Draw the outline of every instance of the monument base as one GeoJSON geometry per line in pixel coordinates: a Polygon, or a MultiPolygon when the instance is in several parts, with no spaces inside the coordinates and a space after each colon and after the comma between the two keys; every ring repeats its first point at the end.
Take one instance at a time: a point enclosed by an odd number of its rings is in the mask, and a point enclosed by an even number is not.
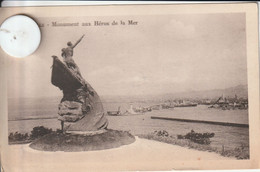
{"type": "Polygon", "coordinates": [[[100,129],[102,130],[92,131],[66,131],[64,132],[68,134],[81,135],[89,136],[94,135],[100,134],[110,131],[106,129],[100,129]]]}
{"type": "Polygon", "coordinates": [[[71,152],[88,151],[99,150],[115,148],[119,147],[123,145],[127,145],[132,143],[135,141],[135,137],[128,132],[124,131],[111,130],[109,129],[105,132],[93,135],[88,135],[73,133],[62,133],[54,132],[50,134],[46,135],[41,138],[34,141],[30,144],[30,147],[37,150],[46,151],[60,151],[71,152]]]}

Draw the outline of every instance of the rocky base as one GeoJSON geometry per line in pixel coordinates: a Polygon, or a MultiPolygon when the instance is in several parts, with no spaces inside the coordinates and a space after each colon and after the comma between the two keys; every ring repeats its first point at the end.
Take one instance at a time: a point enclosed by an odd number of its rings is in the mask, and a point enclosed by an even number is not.
{"type": "Polygon", "coordinates": [[[66,133],[66,134],[55,132],[51,133],[40,138],[34,141],[30,144],[30,147],[37,150],[46,151],[58,151],[73,152],[86,151],[101,150],[115,148],[119,147],[123,145],[127,145],[132,143],[135,141],[135,137],[128,132],[124,131],[111,130],[107,130],[106,132],[99,134],[93,135],[71,134],[66,133]]]}

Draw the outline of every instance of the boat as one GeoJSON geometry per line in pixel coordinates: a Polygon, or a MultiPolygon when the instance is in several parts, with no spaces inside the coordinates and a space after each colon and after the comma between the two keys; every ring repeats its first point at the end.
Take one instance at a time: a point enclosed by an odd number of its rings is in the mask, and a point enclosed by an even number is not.
{"type": "Polygon", "coordinates": [[[160,104],[156,105],[154,105],[150,106],[151,110],[161,110],[162,109],[162,105],[160,104]]]}
{"type": "Polygon", "coordinates": [[[53,58],[52,72],[51,81],[52,84],[58,87],[62,90],[67,89],[75,90],[78,89],[83,86],[83,81],[70,69],[61,61],[59,59],[57,56],[52,56],[53,58]]]}
{"type": "Polygon", "coordinates": [[[195,103],[189,103],[185,104],[176,104],[175,107],[196,107],[198,105],[195,103]]]}
{"type": "MultiPolygon", "coordinates": [[[[87,111],[83,111],[76,114],[64,113],[59,113],[58,121],[59,119],[62,124],[62,130],[64,121],[65,123],[65,130],[70,133],[77,132],[94,132],[106,129],[108,122],[106,118],[106,114],[104,111],[102,103],[98,95],[88,82],[87,82],[72,69],[68,68],[66,64],[64,64],[57,56],[53,56],[52,74],[51,79],[51,83],[58,88],[63,91],[63,97],[60,104],[65,102],[78,103],[82,103],[75,99],[74,93],[78,93],[76,91],[84,85],[87,85],[87,89],[92,93],[87,97],[89,102],[93,106],[87,111]],[[76,118],[76,120],[71,121],[72,118],[76,118]]],[[[72,111],[68,106],[67,111],[72,111]]]]}
{"type": "Polygon", "coordinates": [[[120,110],[120,106],[119,106],[117,111],[107,111],[107,114],[111,116],[118,116],[122,115],[122,114],[120,110]]]}
{"type": "Polygon", "coordinates": [[[171,103],[165,103],[161,105],[162,107],[162,109],[174,109],[175,107],[175,105],[171,103]]]}
{"type": "Polygon", "coordinates": [[[219,97],[217,101],[212,104],[212,105],[208,107],[211,108],[216,108],[224,110],[232,110],[239,109],[241,110],[248,109],[248,104],[247,100],[240,99],[240,101],[237,97],[237,95],[235,95],[235,98],[226,98],[222,95],[223,96],[219,97]]]}

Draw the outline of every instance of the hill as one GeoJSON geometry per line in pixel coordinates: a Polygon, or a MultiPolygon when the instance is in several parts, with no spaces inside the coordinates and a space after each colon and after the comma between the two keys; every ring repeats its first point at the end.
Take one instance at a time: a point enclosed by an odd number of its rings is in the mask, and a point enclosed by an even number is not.
{"type": "Polygon", "coordinates": [[[127,102],[146,101],[159,101],[171,99],[180,99],[184,98],[193,99],[208,99],[217,98],[223,95],[226,97],[235,97],[236,94],[240,99],[240,97],[247,98],[248,96],[248,89],[247,85],[239,85],[237,86],[224,89],[203,90],[201,91],[190,91],[186,92],[172,93],[156,95],[140,95],[130,96],[132,95],[126,96],[119,96],[115,95],[105,96],[101,96],[102,101],[109,102],[127,102]]]}
{"type": "Polygon", "coordinates": [[[235,97],[236,94],[239,97],[247,98],[248,96],[248,90],[247,85],[239,85],[237,86],[224,89],[217,89],[201,91],[195,91],[178,93],[165,95],[164,98],[168,97],[185,98],[210,98],[208,99],[219,97],[222,95],[223,95],[226,97],[235,97]]]}

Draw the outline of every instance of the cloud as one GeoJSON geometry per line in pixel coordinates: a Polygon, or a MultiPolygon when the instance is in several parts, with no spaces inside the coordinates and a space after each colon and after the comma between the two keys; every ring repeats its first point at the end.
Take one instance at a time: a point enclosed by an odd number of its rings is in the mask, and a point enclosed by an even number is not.
{"type": "Polygon", "coordinates": [[[172,38],[179,39],[190,39],[195,38],[196,34],[196,30],[194,26],[192,25],[186,24],[180,21],[173,19],[169,22],[169,23],[165,25],[162,31],[168,36],[172,36],[172,38]]]}
{"type": "Polygon", "coordinates": [[[89,76],[95,76],[93,77],[108,75],[118,74],[118,72],[122,72],[119,70],[121,69],[113,66],[106,66],[102,68],[100,68],[95,70],[90,73],[89,72],[89,76]]]}

